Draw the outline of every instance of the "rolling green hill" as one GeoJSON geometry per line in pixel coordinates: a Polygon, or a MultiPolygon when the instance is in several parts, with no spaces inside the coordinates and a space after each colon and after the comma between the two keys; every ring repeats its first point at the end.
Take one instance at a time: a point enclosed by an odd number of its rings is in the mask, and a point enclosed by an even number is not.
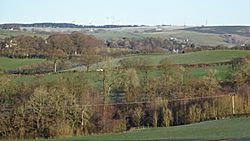
{"type": "Polygon", "coordinates": [[[241,57],[245,57],[246,55],[250,55],[250,51],[238,50],[218,50],[214,51],[207,51],[195,52],[179,55],[175,55],[168,57],[176,63],[179,64],[191,64],[208,63],[213,63],[218,62],[229,61],[235,58],[241,57]]]}
{"type": "Polygon", "coordinates": [[[74,138],[64,139],[67,140],[75,141],[77,140],[81,141],[94,140],[117,140],[115,141],[121,140],[125,141],[126,140],[164,140],[171,141],[169,140],[178,141],[193,141],[216,140],[242,140],[247,137],[250,141],[250,118],[239,118],[237,119],[229,119],[214,121],[210,121],[193,124],[180,126],[171,127],[163,128],[155,128],[136,130],[129,132],[124,133],[112,134],[97,136],[76,137],[74,138]]]}
{"type": "Polygon", "coordinates": [[[233,44],[226,43],[224,39],[219,34],[211,33],[205,33],[193,31],[179,30],[174,30],[172,31],[164,32],[148,33],[144,33],[143,36],[146,37],[154,37],[167,38],[174,37],[184,39],[189,39],[190,41],[198,46],[207,45],[214,46],[221,45],[230,46],[233,44]]]}
{"type": "MultiPolygon", "coordinates": [[[[250,51],[238,50],[219,50],[215,51],[205,51],[195,52],[183,54],[172,54],[174,55],[166,54],[154,54],[132,55],[113,59],[114,64],[118,64],[119,61],[126,58],[136,58],[138,57],[144,59],[151,60],[155,65],[159,64],[160,61],[166,58],[168,58],[174,62],[172,63],[181,64],[192,64],[207,63],[211,63],[225,61],[229,61],[234,58],[243,57],[247,56],[245,55],[250,55],[250,51]]],[[[1,59],[0,57],[0,66],[3,67],[8,70],[16,69],[17,68],[26,65],[30,65],[35,63],[39,63],[45,61],[45,59],[14,59],[6,58],[2,57],[1,59]]],[[[101,63],[93,65],[92,68],[94,69],[100,65],[100,66],[104,64],[105,64],[105,62],[101,62],[101,63]]],[[[82,69],[78,67],[79,68],[74,68],[77,69],[82,69]]],[[[75,70],[74,69],[70,69],[73,70],[75,70]]]]}
{"type": "MultiPolygon", "coordinates": [[[[235,58],[244,57],[248,55],[250,55],[250,51],[238,50],[216,50],[214,51],[204,51],[194,52],[183,54],[147,54],[131,55],[115,58],[112,60],[111,60],[114,66],[118,65],[120,60],[128,58],[141,58],[147,60],[151,60],[149,61],[153,63],[153,65],[157,65],[161,62],[160,61],[166,58],[169,58],[173,63],[178,64],[197,64],[214,63],[218,62],[229,61],[235,58]]],[[[92,65],[91,69],[94,70],[101,67],[107,63],[108,62],[104,61],[97,64],[92,65]]],[[[87,69],[84,67],[79,67],[70,69],[71,70],[76,70],[81,71],[87,69]]],[[[147,65],[152,65],[152,64],[144,64],[147,65]]]]}
{"type": "Polygon", "coordinates": [[[246,36],[249,36],[249,29],[250,27],[248,26],[206,26],[204,27],[194,27],[182,29],[182,30],[191,31],[199,32],[203,33],[207,33],[224,34],[234,34],[246,36]]]}
{"type": "Polygon", "coordinates": [[[138,57],[143,59],[150,60],[155,64],[157,65],[162,60],[166,58],[169,58],[173,63],[180,64],[198,64],[203,63],[201,64],[208,63],[213,63],[218,62],[229,61],[235,58],[244,57],[248,55],[250,55],[250,51],[238,50],[214,50],[212,51],[204,51],[194,52],[182,54],[151,54],[135,55],[118,58],[114,59],[114,62],[116,62],[125,58],[134,58],[138,57]]]}

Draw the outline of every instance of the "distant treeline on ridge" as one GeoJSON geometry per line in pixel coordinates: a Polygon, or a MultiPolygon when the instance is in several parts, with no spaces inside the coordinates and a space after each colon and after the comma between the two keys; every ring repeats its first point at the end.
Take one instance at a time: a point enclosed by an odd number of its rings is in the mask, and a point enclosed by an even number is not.
{"type": "Polygon", "coordinates": [[[8,29],[20,27],[36,27],[47,28],[45,27],[50,28],[112,28],[129,27],[136,27],[145,26],[143,25],[79,25],[71,23],[34,23],[30,24],[14,23],[9,23],[5,24],[0,24],[0,28],[4,29],[8,29]]]}

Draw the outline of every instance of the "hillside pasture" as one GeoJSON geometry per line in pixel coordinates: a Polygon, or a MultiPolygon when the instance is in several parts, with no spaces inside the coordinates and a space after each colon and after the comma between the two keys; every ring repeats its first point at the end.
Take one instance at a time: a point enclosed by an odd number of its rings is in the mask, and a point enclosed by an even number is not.
{"type": "Polygon", "coordinates": [[[208,33],[204,33],[192,31],[178,30],[172,30],[174,31],[163,32],[147,33],[143,33],[143,36],[146,37],[151,37],[168,38],[173,37],[183,39],[187,39],[196,45],[199,46],[207,45],[212,46],[222,45],[229,46],[234,45],[232,44],[226,43],[224,38],[222,38],[220,34],[208,33]]]}
{"type": "Polygon", "coordinates": [[[0,38],[2,38],[2,39],[14,36],[18,36],[22,35],[27,36],[36,36],[44,38],[46,38],[50,35],[43,33],[44,34],[40,33],[36,33],[31,31],[18,31],[12,30],[14,31],[4,29],[0,29],[0,38]]]}
{"type": "Polygon", "coordinates": [[[122,141],[129,140],[142,140],[140,141],[152,140],[157,141],[155,140],[178,141],[201,141],[216,140],[235,141],[250,140],[250,118],[240,118],[236,119],[227,119],[215,121],[208,121],[194,124],[162,128],[156,128],[142,129],[129,131],[125,133],[111,134],[96,136],[76,137],[63,140],[73,141],[82,140],[80,141],[99,140],[124,140],[122,141]]]}
{"type": "Polygon", "coordinates": [[[24,59],[10,58],[0,57],[0,66],[6,70],[14,70],[18,68],[23,66],[30,65],[38,63],[41,63],[47,60],[45,59],[32,59],[28,58],[24,59]]]}
{"type": "MultiPolygon", "coordinates": [[[[102,135],[96,135],[76,137],[67,138],[53,139],[48,140],[42,139],[35,139],[38,141],[96,141],[100,140],[105,141],[134,141],[136,140],[145,141],[200,141],[250,141],[250,117],[243,117],[241,118],[225,119],[221,120],[207,121],[193,124],[177,126],[169,127],[150,128],[140,129],[136,129],[122,133],[118,133],[102,135]]],[[[35,141],[35,140],[28,140],[31,141],[35,141]]],[[[10,141],[12,140],[7,140],[10,141]]],[[[19,140],[14,140],[17,141],[19,140]]]]}
{"type": "Polygon", "coordinates": [[[161,61],[162,60],[167,58],[173,62],[175,64],[204,64],[220,62],[229,61],[235,58],[243,58],[248,55],[250,55],[250,51],[238,50],[214,50],[212,51],[204,51],[194,52],[182,54],[147,54],[131,55],[123,57],[113,59],[114,64],[117,64],[120,60],[128,58],[139,58],[147,60],[150,60],[154,65],[158,65],[161,61]]]}

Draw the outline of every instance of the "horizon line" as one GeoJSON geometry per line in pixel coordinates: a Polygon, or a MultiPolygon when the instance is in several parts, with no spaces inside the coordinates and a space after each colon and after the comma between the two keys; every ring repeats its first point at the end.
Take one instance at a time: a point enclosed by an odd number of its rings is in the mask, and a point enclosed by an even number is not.
{"type": "Polygon", "coordinates": [[[203,27],[216,26],[246,26],[250,27],[250,25],[246,24],[214,24],[206,25],[202,24],[200,25],[184,24],[186,25],[182,24],[164,24],[166,23],[158,24],[86,24],[70,22],[51,22],[48,21],[44,22],[0,22],[0,25],[9,24],[39,24],[44,23],[61,24],[72,24],[82,26],[105,26],[109,25],[122,26],[127,26],[125,25],[130,26],[172,26],[189,27],[198,27],[205,26],[203,27]]]}

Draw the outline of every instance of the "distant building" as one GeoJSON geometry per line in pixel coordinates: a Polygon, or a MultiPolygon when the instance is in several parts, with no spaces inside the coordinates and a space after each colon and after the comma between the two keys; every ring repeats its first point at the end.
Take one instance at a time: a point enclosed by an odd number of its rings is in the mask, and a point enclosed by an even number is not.
{"type": "Polygon", "coordinates": [[[173,49],[173,53],[179,54],[177,53],[179,53],[179,49],[173,49]]]}

